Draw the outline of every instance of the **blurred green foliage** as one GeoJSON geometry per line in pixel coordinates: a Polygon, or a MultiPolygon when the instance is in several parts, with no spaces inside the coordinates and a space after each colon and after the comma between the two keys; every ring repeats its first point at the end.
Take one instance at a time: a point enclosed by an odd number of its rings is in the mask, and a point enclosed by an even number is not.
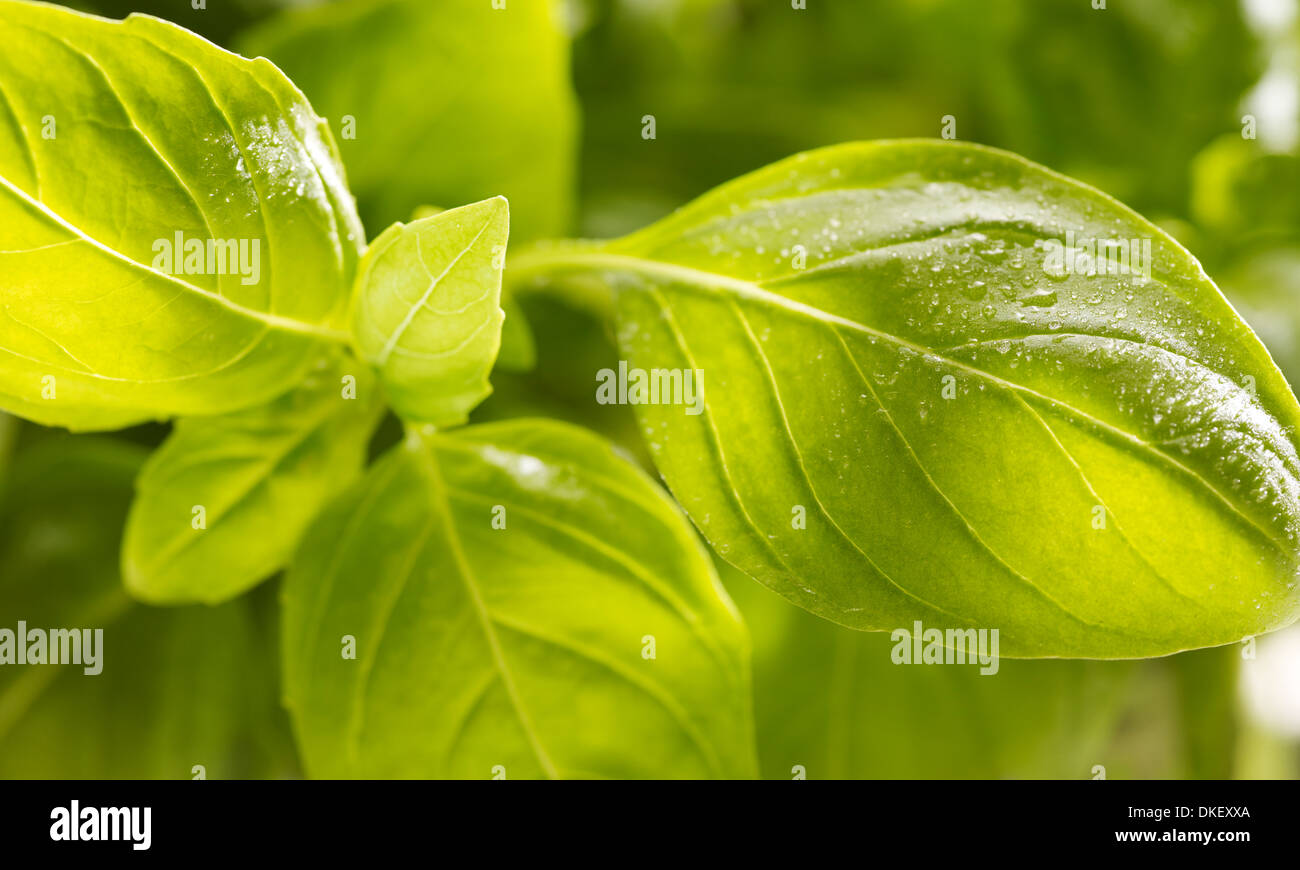
{"type": "Polygon", "coordinates": [[[78,666],[7,667],[0,670],[0,778],[193,778],[198,764],[208,779],[295,775],[297,764],[278,696],[273,596],[262,592],[216,608],[155,609],[135,602],[126,595],[117,568],[121,532],[132,493],[132,483],[147,451],[115,439],[87,437],[46,439],[21,451],[5,481],[0,502],[0,589],[5,627],[13,631],[19,618],[31,629],[102,628],[101,673],[87,676],[78,666]]]}
{"type": "Polygon", "coordinates": [[[73,0],[62,5],[113,18],[122,18],[132,13],[147,14],[166,19],[224,45],[237,33],[254,22],[281,10],[320,4],[329,0],[203,0],[200,8],[191,0],[73,0]]]}
{"type": "Polygon", "coordinates": [[[804,12],[767,0],[645,4],[607,1],[582,4],[588,29],[575,47],[575,75],[585,111],[584,193],[592,232],[629,229],[616,219],[624,201],[637,226],[647,213],[661,211],[737,175],[797,151],[841,141],[940,135],[944,116],[953,116],[957,138],[1006,148],[1100,187],[1143,213],[1181,211],[1187,195],[1186,166],[1210,140],[1239,125],[1238,100],[1261,69],[1262,59],[1236,3],[1219,0],[1147,0],[1096,10],[1077,0],[1025,0],[982,3],[965,0],[905,0],[877,3],[812,2],[804,12]],[[643,113],[658,116],[658,139],[644,143],[637,134],[643,113]]]}
{"type": "Polygon", "coordinates": [[[1134,674],[1135,662],[1002,660],[996,674],[981,674],[977,664],[939,667],[895,665],[890,656],[895,643],[886,633],[856,632],[811,615],[729,567],[719,566],[728,588],[746,618],[754,643],[757,729],[763,778],[792,778],[795,766],[803,766],[808,778],[1089,778],[1093,765],[1107,763],[1106,743],[1134,674]]]}
{"type": "Polygon", "coordinates": [[[370,239],[423,204],[452,208],[501,194],[510,198],[512,243],[567,233],[571,216],[577,110],[568,81],[569,48],[556,7],[544,2],[519,3],[501,12],[484,3],[413,0],[341,0],[332,4],[288,12],[243,33],[234,45],[246,56],[266,56],[281,67],[331,123],[370,239]]]}

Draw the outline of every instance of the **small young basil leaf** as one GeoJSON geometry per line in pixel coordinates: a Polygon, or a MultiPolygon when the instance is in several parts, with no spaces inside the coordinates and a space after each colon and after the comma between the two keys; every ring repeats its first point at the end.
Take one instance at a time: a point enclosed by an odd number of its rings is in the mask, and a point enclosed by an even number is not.
{"type": "Polygon", "coordinates": [[[537,778],[748,777],[754,774],[748,638],[703,548],[677,507],[649,478],[601,439],[569,424],[518,420],[423,436],[414,431],[371,469],[363,483],[328,509],[307,534],[289,571],[284,594],[284,658],[286,699],[309,774],[326,777],[537,778]]]}
{"type": "Polygon", "coordinates": [[[80,645],[81,664],[11,664],[0,668],[0,778],[84,779],[119,778],[213,779],[292,775],[297,767],[285,718],[277,703],[275,625],[265,621],[265,602],[249,596],[217,608],[195,607],[163,610],[139,606],[126,595],[116,569],[120,531],[144,452],[134,446],[92,438],[44,442],[22,450],[0,501],[0,626],[16,633],[22,620],[30,646],[35,632],[90,630],[91,646],[80,645]]]}
{"type": "Polygon", "coordinates": [[[136,598],[153,604],[219,603],[244,592],[285,565],[304,530],[326,504],[356,481],[364,465],[367,445],[382,410],[378,386],[366,366],[350,361],[323,361],[298,388],[266,406],[216,417],[181,418],[164,444],[148,459],[136,484],[137,494],[128,518],[122,552],[122,571],[127,590],[136,598]]]}
{"type": "Polygon", "coordinates": [[[262,404],[296,383],[320,351],[321,342],[347,340],[341,324],[363,236],[328,130],[293,85],[266,60],[247,61],[161,20],[134,16],[120,22],[84,16],[55,6],[0,0],[0,239],[0,289],[6,303],[0,333],[0,407],[44,424],[100,430],[158,417],[223,412],[262,404]]]}
{"type": "Polygon", "coordinates": [[[991,660],[986,666],[975,659],[961,663],[927,664],[915,655],[914,639],[855,631],[818,618],[794,606],[731,568],[720,571],[750,629],[754,651],[755,710],[762,777],[789,780],[801,770],[807,779],[1054,778],[1088,779],[1093,764],[1106,762],[1104,751],[1133,683],[1133,662],[991,660]]]}
{"type": "MultiPolygon", "coordinates": [[[[536,364],[536,350],[534,337],[521,307],[513,297],[503,293],[500,300],[500,305],[504,315],[501,337],[501,345],[496,362],[496,368],[509,371],[520,372],[532,371],[536,364]]],[[[435,206],[424,205],[415,209],[411,216],[413,222],[442,213],[445,209],[435,206]]]]}
{"type": "MultiPolygon", "coordinates": [[[[1106,195],[1003,151],[937,140],[848,144],[803,154],[729,183],[646,230],[606,244],[551,247],[511,260],[511,280],[575,271],[603,277],[611,289],[627,371],[670,391],[657,402],[636,401],[646,439],[672,491],[722,557],[796,603],[828,619],[859,629],[890,630],[921,619],[936,626],[999,628],[1004,656],[1149,657],[1227,642],[1287,625],[1300,615],[1300,463],[1295,442],[1300,406],[1266,351],[1189,254],[1162,231],[1106,195]]],[[[608,383],[602,401],[638,398],[608,383]]]]}
{"type": "Polygon", "coordinates": [[[500,306],[502,272],[509,229],[509,206],[504,198],[498,197],[388,228],[367,250],[357,275],[352,314],[353,342],[361,357],[379,369],[392,407],[405,421],[445,426],[464,423],[470,411],[492,391],[487,379],[500,347],[503,315],[500,306]]]}
{"type": "Polygon", "coordinates": [[[289,11],[244,33],[238,47],[244,54],[266,56],[284,70],[340,132],[340,149],[367,225],[379,227],[405,218],[421,204],[472,202],[501,192],[513,205],[515,237],[524,240],[568,234],[575,187],[578,109],[570,80],[569,47],[559,4],[530,0],[496,8],[493,3],[435,2],[428,0],[341,0],[327,5],[289,11]]]}

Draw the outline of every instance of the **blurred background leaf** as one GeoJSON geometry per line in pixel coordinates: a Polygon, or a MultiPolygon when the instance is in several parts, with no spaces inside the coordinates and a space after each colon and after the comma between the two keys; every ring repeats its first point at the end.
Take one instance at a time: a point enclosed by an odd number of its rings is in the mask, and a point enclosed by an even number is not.
{"type": "Polygon", "coordinates": [[[586,117],[583,169],[584,230],[594,235],[621,234],[715,185],[796,151],[848,140],[940,135],[944,115],[955,118],[956,137],[1010,149],[1106,190],[1142,212],[1184,211],[1186,165],[1212,138],[1239,125],[1239,97],[1258,75],[1263,60],[1238,4],[1221,0],[1153,0],[1111,4],[1103,11],[1074,0],[1024,0],[974,4],[965,0],[902,0],[880,3],[814,3],[800,12],[787,3],[746,0],[647,3],[625,0],[585,0],[577,20],[588,28],[575,48],[575,76],[586,117]],[[657,115],[657,139],[647,142],[639,136],[643,114],[657,115]]]}
{"type": "Polygon", "coordinates": [[[1191,219],[1198,233],[1191,247],[1266,345],[1293,386],[1300,382],[1300,155],[1266,151],[1257,140],[1247,140],[1229,133],[1207,146],[1193,161],[1190,171],[1191,219]]]}
{"type": "Polygon", "coordinates": [[[76,628],[103,629],[102,673],[89,676],[77,665],[33,665],[0,669],[0,778],[192,778],[194,765],[204,765],[207,778],[290,776],[298,769],[276,689],[277,661],[272,594],[250,595],[218,608],[153,609],[129,600],[118,577],[118,546],[135,475],[146,451],[124,442],[90,436],[46,440],[18,453],[0,496],[0,626],[14,631],[22,619],[29,629],[76,628]]]}
{"type": "Polygon", "coordinates": [[[1219,271],[1224,290],[1269,349],[1275,361],[1293,386],[1300,384],[1300,242],[1294,245],[1273,247],[1239,257],[1219,271]]]}
{"type": "Polygon", "coordinates": [[[1092,766],[1103,761],[1103,750],[1135,672],[1135,662],[1042,661],[1002,660],[997,674],[981,675],[978,665],[896,665],[890,657],[894,643],[888,633],[859,632],[819,619],[727,566],[719,570],[749,626],[754,646],[758,740],[763,778],[791,778],[794,765],[803,765],[808,778],[1090,778],[1092,766]]]}
{"type": "Polygon", "coordinates": [[[511,245],[541,236],[564,235],[570,226],[578,112],[569,83],[569,47],[557,6],[548,0],[515,1],[499,11],[488,2],[409,0],[342,0],[331,4],[290,11],[259,24],[234,42],[240,53],[270,57],[307,95],[316,110],[331,121],[370,238],[428,202],[449,208],[503,194],[511,201],[511,245]],[[355,118],[355,137],[351,139],[344,118],[355,118]]]}
{"type": "Polygon", "coordinates": [[[280,10],[318,5],[330,0],[202,0],[203,8],[195,8],[194,0],[78,0],[64,4],[107,17],[122,18],[133,12],[145,13],[169,20],[220,44],[225,44],[233,35],[253,22],[280,10]]]}

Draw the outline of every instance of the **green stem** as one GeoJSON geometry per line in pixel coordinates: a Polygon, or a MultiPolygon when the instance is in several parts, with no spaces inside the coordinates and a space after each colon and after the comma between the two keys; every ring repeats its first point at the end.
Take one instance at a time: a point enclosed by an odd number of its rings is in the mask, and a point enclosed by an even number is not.
{"type": "Polygon", "coordinates": [[[507,260],[504,278],[506,288],[518,298],[534,295],[545,295],[594,314],[604,320],[613,320],[613,296],[609,282],[602,279],[598,269],[598,255],[605,249],[605,242],[575,241],[532,244],[507,260]]]}

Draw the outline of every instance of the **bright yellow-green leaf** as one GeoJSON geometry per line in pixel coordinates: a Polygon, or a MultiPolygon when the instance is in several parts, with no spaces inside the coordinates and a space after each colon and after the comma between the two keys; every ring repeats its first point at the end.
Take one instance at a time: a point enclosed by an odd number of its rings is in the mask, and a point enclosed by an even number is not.
{"type": "Polygon", "coordinates": [[[1005,152],[960,143],[921,140],[850,144],[802,154],[725,185],[644,231],[610,243],[553,247],[511,261],[512,279],[574,271],[603,278],[613,293],[620,345],[631,370],[699,372],[704,407],[681,391],[636,407],[652,454],[674,493],[723,558],[815,614],[855,628],[888,631],[920,619],[935,627],[998,628],[1005,656],[1139,657],[1219,644],[1285,626],[1300,616],[1300,459],[1295,448],[1300,406],[1262,345],[1188,253],[1158,228],[1104,194],[1005,152]]]}
{"type": "Polygon", "coordinates": [[[323,777],[588,778],[748,777],[754,774],[748,638],[702,547],[678,509],[647,476],[596,436],[567,424],[521,421],[470,427],[433,435],[412,434],[374,466],[363,483],[325,512],[306,536],[286,579],[283,635],[286,696],[308,773],[323,777]]]}
{"type": "Polygon", "coordinates": [[[380,371],[393,409],[407,421],[446,426],[465,422],[469,411],[492,391],[487,379],[500,347],[503,315],[500,305],[502,272],[509,229],[509,206],[504,198],[498,197],[388,228],[367,250],[357,276],[352,319],[353,341],[361,356],[380,371]]]}
{"type": "MultiPolygon", "coordinates": [[[[509,371],[524,372],[531,370],[536,364],[536,349],[534,337],[518,301],[506,294],[501,294],[500,304],[504,317],[501,335],[501,345],[496,362],[496,368],[509,371]]],[[[439,214],[446,209],[428,205],[417,208],[412,215],[413,222],[439,214]]]]}
{"type": "Polygon", "coordinates": [[[221,416],[184,418],[177,423],[174,432],[148,460],[136,484],[137,494],[128,519],[122,555],[123,575],[130,594],[149,603],[218,603],[241,593],[283,567],[305,528],[325,505],[359,478],[382,404],[376,382],[364,365],[323,359],[301,386],[267,406],[221,416]]]}
{"type": "Polygon", "coordinates": [[[37,421],[80,429],[112,428],[148,418],[227,411],[260,404],[292,387],[319,353],[322,340],[341,340],[348,291],[363,237],[328,130],[294,86],[266,60],[246,61],[164,21],[135,16],[118,23],[51,6],[0,0],[0,266],[0,407],[37,421]]]}

